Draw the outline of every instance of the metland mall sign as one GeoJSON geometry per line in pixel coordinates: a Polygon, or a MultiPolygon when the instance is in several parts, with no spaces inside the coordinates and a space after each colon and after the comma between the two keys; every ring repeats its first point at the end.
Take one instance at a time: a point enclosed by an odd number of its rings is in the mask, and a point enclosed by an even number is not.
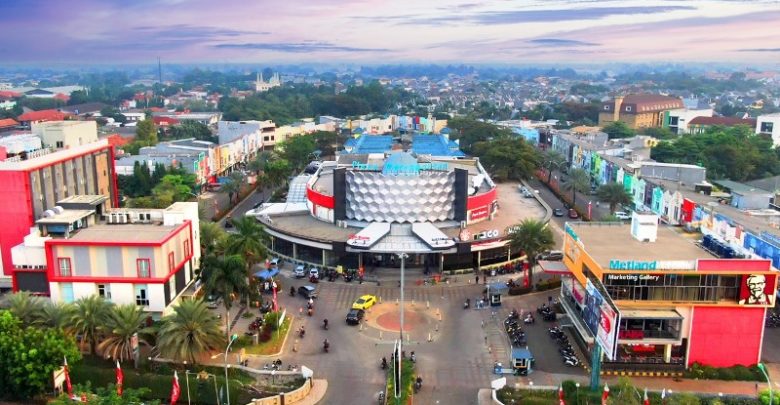
{"type": "Polygon", "coordinates": [[[609,263],[609,269],[614,270],[695,270],[696,266],[696,261],[641,261],[627,260],[611,259],[609,263]]]}

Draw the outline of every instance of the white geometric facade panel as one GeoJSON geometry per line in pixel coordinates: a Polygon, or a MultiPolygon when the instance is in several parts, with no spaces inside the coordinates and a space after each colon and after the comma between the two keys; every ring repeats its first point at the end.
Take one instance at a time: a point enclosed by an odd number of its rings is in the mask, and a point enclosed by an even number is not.
{"type": "Polygon", "coordinates": [[[402,223],[447,221],[454,219],[455,179],[454,171],[444,172],[425,171],[416,176],[402,175],[385,175],[380,172],[350,170],[346,171],[346,216],[350,219],[369,222],[391,222],[402,223]]]}

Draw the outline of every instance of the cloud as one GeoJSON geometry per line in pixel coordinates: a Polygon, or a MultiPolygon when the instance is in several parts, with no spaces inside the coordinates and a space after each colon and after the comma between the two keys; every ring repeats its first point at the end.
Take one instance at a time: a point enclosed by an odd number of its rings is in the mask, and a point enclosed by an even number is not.
{"type": "Polygon", "coordinates": [[[530,43],[552,47],[565,47],[588,46],[598,46],[599,44],[595,43],[576,40],[555,38],[538,38],[527,41],[530,43]]]}
{"type": "Polygon", "coordinates": [[[307,41],[295,43],[223,43],[212,46],[215,48],[228,49],[265,50],[288,53],[325,52],[386,52],[390,49],[380,48],[363,48],[337,45],[325,42],[307,41]]]}
{"type": "Polygon", "coordinates": [[[637,6],[633,7],[606,7],[536,10],[526,10],[481,12],[470,15],[455,15],[436,17],[428,19],[418,19],[414,21],[406,21],[410,24],[415,24],[423,22],[435,24],[443,24],[466,21],[472,23],[488,25],[493,24],[510,24],[544,22],[559,22],[583,20],[595,20],[617,15],[656,14],[684,10],[693,10],[697,8],[690,6],[637,6]]]}
{"type": "Polygon", "coordinates": [[[740,49],[736,51],[740,52],[780,52],[780,48],[754,48],[750,49],[740,49]]]}
{"type": "Polygon", "coordinates": [[[143,26],[135,27],[131,30],[143,35],[152,35],[171,38],[196,39],[209,40],[207,39],[226,37],[234,37],[244,35],[267,35],[271,33],[264,31],[257,32],[206,26],[200,26],[185,24],[177,24],[175,25],[162,27],[154,26],[143,26]]]}

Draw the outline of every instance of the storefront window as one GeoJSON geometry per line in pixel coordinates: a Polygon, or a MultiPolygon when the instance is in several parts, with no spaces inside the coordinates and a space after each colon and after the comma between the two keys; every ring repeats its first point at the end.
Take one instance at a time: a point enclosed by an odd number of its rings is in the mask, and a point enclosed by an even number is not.
{"type": "Polygon", "coordinates": [[[634,300],[638,301],[653,300],[680,301],[705,301],[714,302],[726,300],[736,300],[738,290],[737,281],[737,276],[729,275],[681,275],[677,274],[651,275],[656,278],[640,278],[638,274],[625,273],[611,277],[608,273],[604,278],[604,284],[611,297],[616,300],[634,300]]]}

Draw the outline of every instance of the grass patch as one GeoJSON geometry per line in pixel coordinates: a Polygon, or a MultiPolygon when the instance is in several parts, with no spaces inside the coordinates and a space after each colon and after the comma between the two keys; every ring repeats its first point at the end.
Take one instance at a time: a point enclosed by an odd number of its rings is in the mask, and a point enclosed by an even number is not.
{"type": "MultiPolygon", "coordinates": [[[[412,394],[414,380],[415,382],[416,375],[414,371],[414,363],[409,359],[402,359],[401,388],[401,394],[400,403],[406,404],[412,394]]],[[[387,380],[387,388],[388,396],[394,399],[394,370],[395,364],[391,360],[387,380]]]]}
{"type": "Polygon", "coordinates": [[[272,355],[280,352],[286,336],[289,331],[291,326],[292,318],[288,316],[284,320],[280,329],[272,332],[270,341],[262,342],[256,345],[252,344],[250,338],[248,344],[240,345],[239,346],[245,348],[247,354],[260,355],[272,355]]]}

